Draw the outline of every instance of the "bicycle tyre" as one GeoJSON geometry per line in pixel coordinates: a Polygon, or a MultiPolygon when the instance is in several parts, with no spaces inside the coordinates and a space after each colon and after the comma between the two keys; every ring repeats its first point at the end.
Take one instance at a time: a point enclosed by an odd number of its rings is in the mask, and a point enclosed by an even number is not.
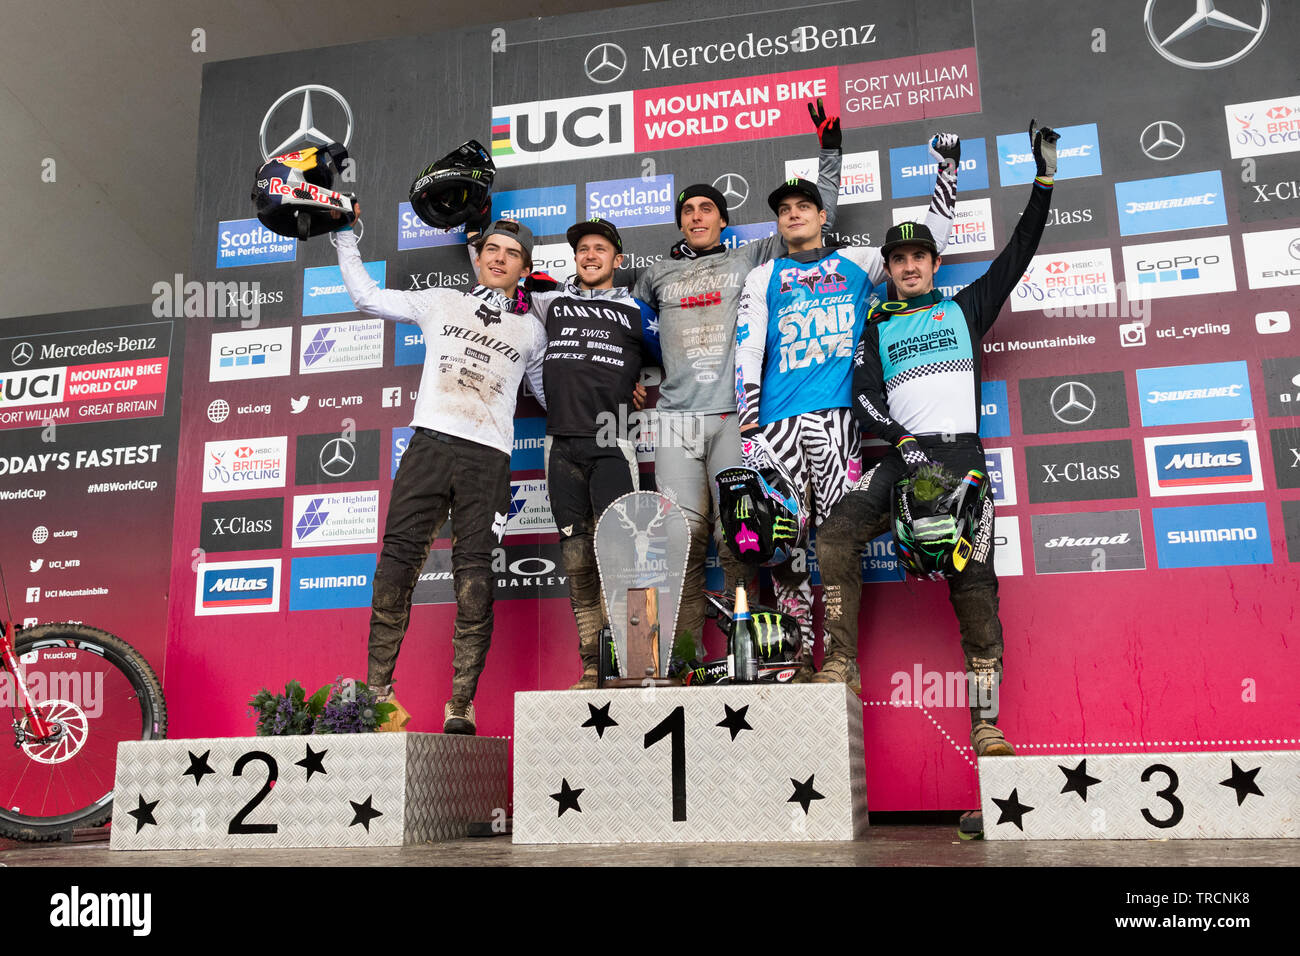
{"type": "MultiPolygon", "coordinates": [[[[166,736],[167,713],[160,680],[144,657],[126,641],[94,627],[54,622],[17,632],[14,648],[34,697],[50,708],[60,704],[70,727],[78,727],[81,737],[72,753],[61,755],[52,747],[14,747],[0,740],[0,835],[24,841],[38,842],[56,839],[76,829],[105,825],[111,817],[117,743],[123,740],[161,739],[166,736]],[[59,689],[70,692],[68,702],[52,695],[59,689]]],[[[4,693],[13,702],[16,690],[10,672],[0,669],[4,693]]],[[[68,747],[76,734],[70,730],[62,745],[68,747]]]]}

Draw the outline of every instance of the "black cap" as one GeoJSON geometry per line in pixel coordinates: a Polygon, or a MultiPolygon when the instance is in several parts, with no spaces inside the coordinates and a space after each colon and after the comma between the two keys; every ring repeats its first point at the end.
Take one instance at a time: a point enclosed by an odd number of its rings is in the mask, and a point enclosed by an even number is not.
{"type": "Polygon", "coordinates": [[[885,241],[881,248],[881,256],[887,261],[890,254],[895,248],[906,245],[916,245],[928,249],[931,253],[938,254],[938,249],[931,232],[926,225],[913,222],[903,222],[890,227],[886,234],[885,241]]]}
{"type": "Polygon", "coordinates": [[[585,235],[598,235],[610,241],[618,253],[622,253],[622,244],[621,237],[616,227],[607,220],[597,217],[574,224],[566,232],[566,237],[571,247],[576,250],[579,240],[585,235]]]}
{"type": "Polygon", "coordinates": [[[792,178],[785,181],[768,196],[768,204],[774,213],[778,212],[781,200],[792,195],[800,195],[813,201],[819,210],[824,209],[823,201],[815,185],[809,181],[799,178],[792,178]]]}
{"type": "Polygon", "coordinates": [[[688,186],[679,193],[676,200],[675,212],[676,224],[680,229],[681,225],[682,207],[688,199],[702,196],[711,200],[718,209],[723,220],[729,222],[728,206],[725,198],[717,189],[707,184],[699,183],[688,186]]]}

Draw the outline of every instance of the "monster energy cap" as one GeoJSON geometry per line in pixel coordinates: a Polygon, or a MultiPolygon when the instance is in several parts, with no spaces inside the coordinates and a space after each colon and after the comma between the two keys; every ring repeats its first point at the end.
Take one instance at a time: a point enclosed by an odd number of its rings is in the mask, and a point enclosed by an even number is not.
{"type": "Polygon", "coordinates": [[[779,213],[779,206],[782,200],[794,194],[811,200],[819,210],[824,209],[823,201],[815,185],[807,180],[799,178],[790,178],[785,181],[768,196],[768,204],[774,213],[779,213]]]}
{"type": "Polygon", "coordinates": [[[937,255],[938,249],[931,232],[926,225],[913,222],[903,222],[893,226],[887,231],[884,243],[881,248],[881,255],[887,261],[893,249],[906,245],[915,245],[924,248],[937,255]]]}

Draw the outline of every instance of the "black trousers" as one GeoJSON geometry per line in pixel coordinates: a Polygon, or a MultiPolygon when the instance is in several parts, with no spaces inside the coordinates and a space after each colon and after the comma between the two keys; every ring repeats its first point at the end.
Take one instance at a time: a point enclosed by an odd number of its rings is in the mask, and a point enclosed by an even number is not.
{"type": "Polygon", "coordinates": [[[457,611],[453,635],[453,699],[464,704],[473,699],[490,643],[493,624],[494,581],[491,566],[493,549],[501,542],[509,507],[509,455],[479,443],[418,429],[412,437],[394,480],[379,562],[375,573],[369,640],[368,682],[373,686],[390,683],[409,620],[412,594],[431,545],[449,516],[453,519],[452,562],[457,611]]]}

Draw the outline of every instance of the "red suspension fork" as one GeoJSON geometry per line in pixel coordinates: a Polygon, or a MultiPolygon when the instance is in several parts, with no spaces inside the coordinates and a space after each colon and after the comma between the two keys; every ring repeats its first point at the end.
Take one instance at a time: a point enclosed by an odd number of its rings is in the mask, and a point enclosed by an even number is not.
{"type": "Polygon", "coordinates": [[[17,693],[21,700],[30,725],[30,733],[37,739],[43,739],[51,735],[51,728],[41,716],[31,697],[15,652],[15,635],[13,621],[6,621],[4,625],[4,637],[0,644],[0,654],[3,658],[4,666],[11,673],[17,693]]]}

